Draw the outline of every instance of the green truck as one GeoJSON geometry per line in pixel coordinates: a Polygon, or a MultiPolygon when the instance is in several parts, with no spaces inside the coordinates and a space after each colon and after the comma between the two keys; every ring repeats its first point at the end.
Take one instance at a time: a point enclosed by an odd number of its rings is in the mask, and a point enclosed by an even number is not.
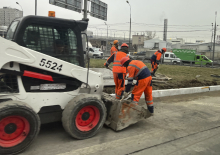
{"type": "Polygon", "coordinates": [[[173,53],[179,58],[180,58],[183,64],[186,63],[190,63],[192,61],[196,61],[191,63],[193,64],[204,65],[208,66],[212,65],[212,63],[213,61],[209,59],[204,55],[200,55],[196,54],[196,51],[195,50],[183,49],[173,49],[173,53]]]}

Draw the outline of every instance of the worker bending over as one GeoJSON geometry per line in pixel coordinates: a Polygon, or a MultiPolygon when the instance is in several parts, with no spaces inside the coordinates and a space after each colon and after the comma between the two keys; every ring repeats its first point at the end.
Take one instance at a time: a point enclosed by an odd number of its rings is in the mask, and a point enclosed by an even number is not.
{"type": "Polygon", "coordinates": [[[166,52],[166,48],[162,48],[162,49],[157,51],[152,55],[151,60],[151,75],[154,76],[155,76],[155,72],[156,72],[159,66],[159,62],[161,58],[162,54],[166,52]]]}
{"type": "Polygon", "coordinates": [[[152,115],[154,112],[153,100],[152,93],[152,79],[151,74],[149,70],[145,64],[141,61],[137,60],[131,60],[127,57],[125,57],[121,59],[121,65],[127,68],[128,76],[128,83],[125,90],[124,97],[125,99],[128,95],[129,90],[130,91],[134,79],[138,81],[137,82],[132,91],[131,97],[132,101],[132,103],[137,104],[138,104],[139,101],[141,96],[143,93],[144,91],[145,96],[145,100],[149,111],[152,115]]]}
{"type": "Polygon", "coordinates": [[[110,51],[111,55],[115,52],[116,52],[120,51],[118,49],[119,44],[118,40],[114,40],[113,43],[113,44],[110,51]]]}
{"type": "Polygon", "coordinates": [[[125,43],[124,42],[121,46],[121,50],[118,52],[113,53],[107,60],[105,64],[104,64],[106,67],[107,69],[111,62],[113,62],[113,74],[115,85],[115,91],[116,99],[121,99],[122,96],[124,92],[125,87],[125,83],[126,68],[121,66],[120,61],[123,57],[129,57],[127,53],[128,53],[128,48],[129,48],[127,44],[125,43]]]}

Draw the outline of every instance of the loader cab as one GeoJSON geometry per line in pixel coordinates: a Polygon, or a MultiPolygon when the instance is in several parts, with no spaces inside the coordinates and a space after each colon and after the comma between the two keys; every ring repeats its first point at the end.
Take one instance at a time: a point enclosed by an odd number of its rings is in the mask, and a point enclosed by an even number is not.
{"type": "Polygon", "coordinates": [[[87,28],[88,22],[86,21],[79,21],[63,19],[50,17],[32,16],[27,16],[22,18],[16,19],[10,25],[7,32],[6,39],[11,40],[22,46],[39,52],[68,62],[79,66],[84,67],[84,54],[82,44],[81,32],[87,28]]]}
{"type": "MultiPolygon", "coordinates": [[[[87,28],[88,22],[86,21],[78,21],[56,18],[51,17],[31,16],[25,16],[27,17],[19,18],[14,20],[9,27],[7,32],[6,39],[16,42],[19,45],[41,53],[60,59],[65,61],[79,66],[84,67],[84,54],[82,45],[82,41],[81,32],[87,28]]],[[[52,84],[55,82],[44,80],[38,79],[22,76],[21,79],[23,83],[24,88],[26,92],[63,92],[72,91],[77,89],[81,86],[82,82],[75,78],[66,76],[48,71],[43,70],[35,67],[22,64],[19,64],[20,71],[24,72],[25,70],[45,75],[49,75],[57,79],[61,79],[64,81],[71,81],[71,84],[64,82],[67,85],[62,89],[49,89],[51,90],[32,89],[33,84],[36,86],[47,84],[52,84]]],[[[19,92],[17,84],[16,84],[16,91],[13,92],[19,92]]],[[[15,80],[12,82],[16,83],[16,77],[12,76],[15,80]]],[[[52,68],[56,67],[56,62],[52,68]]]]}

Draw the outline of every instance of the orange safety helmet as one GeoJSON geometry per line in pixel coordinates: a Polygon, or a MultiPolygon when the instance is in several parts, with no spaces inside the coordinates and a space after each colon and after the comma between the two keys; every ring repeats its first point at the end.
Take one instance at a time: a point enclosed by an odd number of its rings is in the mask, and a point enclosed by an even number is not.
{"type": "Polygon", "coordinates": [[[118,43],[119,41],[118,40],[114,40],[113,43],[114,45],[118,43]]]}
{"type": "Polygon", "coordinates": [[[125,47],[129,48],[129,46],[125,43],[124,42],[121,46],[121,47],[125,47]]]}
{"type": "Polygon", "coordinates": [[[126,61],[131,60],[127,57],[123,57],[120,61],[121,65],[123,66],[125,62],[128,62],[126,61]]]}
{"type": "Polygon", "coordinates": [[[166,48],[162,48],[162,53],[164,51],[165,52],[168,50],[166,48]]]}

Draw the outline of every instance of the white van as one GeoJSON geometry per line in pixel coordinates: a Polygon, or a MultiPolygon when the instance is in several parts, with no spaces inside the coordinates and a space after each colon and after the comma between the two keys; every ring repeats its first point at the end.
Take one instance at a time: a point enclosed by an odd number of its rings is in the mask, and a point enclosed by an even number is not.
{"type": "MultiPolygon", "coordinates": [[[[102,58],[103,57],[103,53],[100,48],[98,48],[92,47],[92,45],[89,41],[88,43],[88,48],[89,46],[88,52],[90,53],[88,53],[90,58],[97,57],[102,58]]],[[[86,54],[84,51],[84,59],[86,59],[86,54]]],[[[87,47],[86,48],[87,50],[87,47]]]]}
{"type": "Polygon", "coordinates": [[[101,48],[97,48],[93,47],[91,48],[89,48],[89,56],[92,57],[97,57],[102,58],[103,56],[103,51],[102,53],[101,48]]]}
{"type": "Polygon", "coordinates": [[[164,55],[164,62],[172,63],[175,64],[180,63],[181,58],[180,60],[174,53],[170,52],[165,52],[164,55]]]}

